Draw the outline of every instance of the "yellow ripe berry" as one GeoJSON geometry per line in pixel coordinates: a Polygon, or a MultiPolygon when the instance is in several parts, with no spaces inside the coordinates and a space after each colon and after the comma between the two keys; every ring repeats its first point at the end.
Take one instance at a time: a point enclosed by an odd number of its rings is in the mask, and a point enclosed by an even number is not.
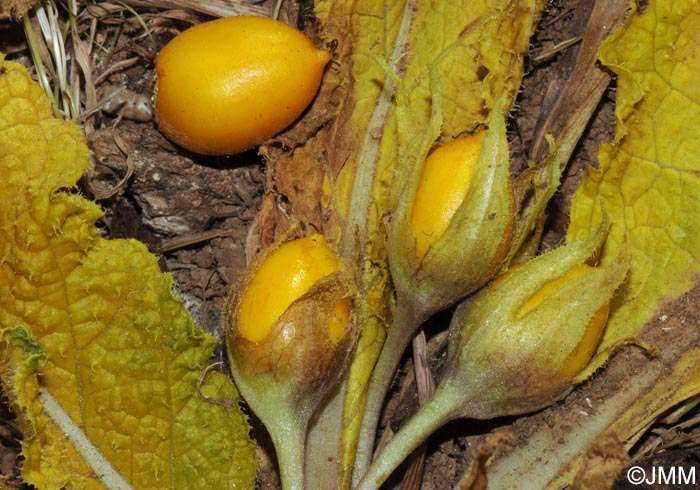
{"type": "MultiPolygon", "coordinates": [[[[583,336],[577,345],[564,362],[559,374],[565,379],[572,378],[585,368],[594,353],[608,317],[609,311],[609,303],[606,303],[596,311],[590,320],[583,336]]],[[[525,303],[518,309],[518,317],[521,318],[530,311],[534,309],[555,291],[566,283],[594,269],[586,264],[580,264],[569,270],[564,276],[547,283],[525,303]]]]}
{"type": "MultiPolygon", "coordinates": [[[[258,342],[264,339],[280,317],[294,301],[303,296],[321,279],[340,270],[340,263],[336,255],[328,246],[323,235],[315,234],[303,238],[284,243],[265,258],[248,283],[240,302],[237,323],[240,334],[245,338],[253,342],[258,342]]],[[[349,322],[351,304],[349,299],[342,299],[333,306],[331,312],[331,320],[328,325],[330,338],[334,343],[341,339],[349,322]]]]}
{"type": "Polygon", "coordinates": [[[482,130],[472,135],[456,139],[438,148],[429,155],[424,164],[414,202],[410,222],[412,231],[416,240],[416,258],[420,264],[431,246],[442,236],[467,194],[475,167],[484,144],[486,132],[482,130]]]}
{"type": "Polygon", "coordinates": [[[314,97],[319,87],[325,66],[332,57],[329,52],[317,49],[303,33],[288,25],[265,17],[236,16],[203,23],[184,31],[163,48],[156,59],[157,88],[155,99],[156,119],[161,131],[177,144],[191,151],[208,155],[227,155],[253,148],[283,130],[298,118],[314,97]]]}

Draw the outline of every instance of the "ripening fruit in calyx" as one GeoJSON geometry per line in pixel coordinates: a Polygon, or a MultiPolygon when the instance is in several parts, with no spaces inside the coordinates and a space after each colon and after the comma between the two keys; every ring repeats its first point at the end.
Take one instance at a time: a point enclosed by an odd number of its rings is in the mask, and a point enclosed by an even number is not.
{"type": "Polygon", "coordinates": [[[461,137],[439,147],[429,155],[422,168],[421,177],[414,201],[410,220],[411,230],[416,242],[416,262],[422,262],[427,252],[444,233],[466,196],[471,184],[471,179],[484,144],[486,130],[480,130],[474,134],[461,137]]]}
{"type": "MultiPolygon", "coordinates": [[[[252,265],[239,288],[234,288],[225,308],[225,318],[229,351],[237,383],[242,385],[259,383],[260,378],[268,375],[275,379],[271,382],[285,384],[291,388],[290,396],[308,405],[305,392],[310,391],[313,399],[335,382],[327,371],[343,371],[333,368],[346,353],[348,341],[353,340],[352,309],[353,290],[348,273],[339,258],[320,233],[312,235],[284,243],[262,255],[252,265]]],[[[256,387],[254,395],[258,396],[260,389],[256,387]]]]}
{"type": "Polygon", "coordinates": [[[499,103],[492,111],[488,129],[450,141],[431,153],[401,199],[390,226],[387,246],[392,276],[400,302],[423,318],[451,305],[479,288],[495,275],[502,265],[512,239],[515,210],[513,188],[509,171],[509,152],[507,143],[503,104],[499,103]]]}
{"type": "Polygon", "coordinates": [[[195,152],[208,155],[226,155],[240,152],[257,146],[284,129],[297,119],[312,100],[319,88],[324,69],[331,57],[329,52],[317,49],[303,33],[283,23],[264,17],[239,16],[224,18],[198,25],[181,33],[163,48],[156,59],[157,84],[155,98],[156,119],[161,131],[178,145],[195,152]]]}
{"type": "Polygon", "coordinates": [[[340,259],[321,234],[312,235],[284,243],[259,256],[251,265],[239,287],[233,288],[224,308],[224,322],[232,375],[242,395],[269,431],[277,452],[284,489],[305,488],[302,474],[305,437],[309,420],[319,405],[341,379],[356,339],[354,323],[353,300],[355,292],[351,277],[340,259]]]}
{"type": "Polygon", "coordinates": [[[445,385],[461,385],[472,376],[479,376],[479,387],[470,394],[471,401],[461,404],[468,416],[482,418],[523,413],[545,407],[563,395],[588,364],[595,351],[607,320],[611,298],[626,276],[627,263],[624,257],[609,266],[592,267],[584,262],[592,256],[603,240],[603,226],[594,236],[570,244],[514,267],[458,307],[450,326],[450,345],[445,378],[445,385]]]}

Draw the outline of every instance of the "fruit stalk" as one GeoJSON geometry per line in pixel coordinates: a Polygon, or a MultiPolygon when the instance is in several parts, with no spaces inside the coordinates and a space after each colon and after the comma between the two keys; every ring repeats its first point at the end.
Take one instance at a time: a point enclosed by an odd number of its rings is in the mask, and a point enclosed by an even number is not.
{"type": "Polygon", "coordinates": [[[355,490],[377,490],[389,477],[392,473],[410,454],[422,442],[431,434],[448,422],[458,417],[460,412],[455,406],[455,400],[448,396],[443,396],[445,388],[438,389],[430,400],[424,405],[417,412],[383,449],[355,487],[355,490]]]}
{"type": "Polygon", "coordinates": [[[396,313],[383,347],[372,374],[368,388],[364,415],[360,431],[357,452],[353,474],[353,480],[356,484],[360,477],[367,471],[372,459],[379,420],[386,395],[390,387],[402,356],[413,335],[405,335],[405,332],[415,332],[425,320],[424,316],[415,312],[410,308],[398,306],[396,313]]]}
{"type": "Polygon", "coordinates": [[[280,472],[282,488],[286,490],[301,490],[308,488],[305,484],[305,442],[308,425],[308,421],[295,420],[294,414],[284,411],[276,417],[272,427],[268,428],[275,448],[280,472]]]}

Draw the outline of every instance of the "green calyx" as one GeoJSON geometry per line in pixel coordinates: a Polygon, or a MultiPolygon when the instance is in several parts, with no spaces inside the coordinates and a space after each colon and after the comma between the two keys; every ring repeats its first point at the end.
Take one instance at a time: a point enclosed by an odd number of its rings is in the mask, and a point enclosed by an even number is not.
{"type": "Polygon", "coordinates": [[[571,270],[585,264],[602,242],[605,233],[602,227],[594,236],[566,245],[515,268],[459,306],[450,325],[450,342],[445,381],[458,386],[469,384],[477,387],[481,394],[475,397],[471,389],[471,399],[461,415],[476,418],[485,418],[529,412],[550,404],[563,395],[571,385],[576,374],[585,367],[602,332],[602,324],[592,339],[593,347],[585,359],[573,359],[571,355],[597,321],[605,322],[605,315],[598,321],[595,316],[607,305],[626,276],[627,264],[624,259],[605,267],[588,267],[577,276],[566,276],[571,270]],[[533,298],[556,279],[559,286],[533,305],[533,298]],[[566,363],[580,363],[580,367],[566,363]]]}
{"type": "Polygon", "coordinates": [[[509,156],[504,115],[504,108],[502,103],[492,111],[489,127],[464,198],[452,217],[445,231],[433,243],[422,258],[417,257],[415,236],[411,229],[411,217],[419,185],[420,169],[416,169],[408,187],[401,199],[390,226],[387,246],[392,276],[399,296],[411,303],[414,310],[430,314],[450,306],[483,285],[499,270],[506,255],[511,240],[514,216],[514,196],[509,170],[509,156]]]}

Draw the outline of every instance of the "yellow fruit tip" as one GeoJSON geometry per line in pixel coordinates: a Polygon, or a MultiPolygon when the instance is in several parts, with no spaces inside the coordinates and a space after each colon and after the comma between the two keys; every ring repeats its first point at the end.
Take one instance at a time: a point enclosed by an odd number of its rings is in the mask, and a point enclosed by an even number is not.
{"type": "MultiPolygon", "coordinates": [[[[279,319],[293,302],[302,297],[321,279],[338,271],[340,266],[338,258],[328,246],[323,235],[316,233],[302,238],[285,242],[267,255],[250,279],[244,291],[237,312],[237,328],[242,337],[253,342],[260,342],[267,336],[279,319]]],[[[347,321],[343,322],[338,320],[341,338],[347,321]]],[[[349,312],[344,316],[349,319],[349,312]]]]}
{"type": "Polygon", "coordinates": [[[344,298],[335,303],[331,311],[328,322],[330,340],[334,344],[338,343],[344,337],[350,321],[351,308],[350,299],[344,298]]]}
{"type": "Polygon", "coordinates": [[[475,168],[483,146],[486,131],[482,130],[472,135],[457,138],[436,149],[429,155],[424,163],[413,206],[410,223],[416,242],[416,261],[420,264],[429,250],[439,239],[447,229],[451,221],[467,194],[475,168]]]}
{"type": "Polygon", "coordinates": [[[583,337],[572,351],[564,362],[559,374],[563,378],[569,380],[574,378],[587,366],[596,350],[609,316],[610,307],[608,302],[598,309],[589,322],[583,337]]]}

